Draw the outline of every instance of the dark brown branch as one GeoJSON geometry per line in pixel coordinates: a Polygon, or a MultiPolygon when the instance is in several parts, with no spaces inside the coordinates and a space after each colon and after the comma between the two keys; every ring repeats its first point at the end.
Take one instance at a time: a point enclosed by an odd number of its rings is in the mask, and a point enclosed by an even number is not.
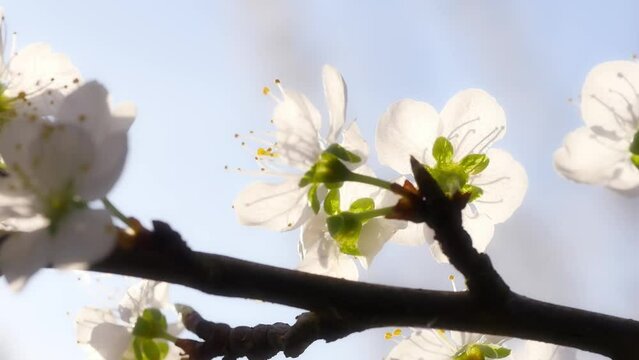
{"type": "Polygon", "coordinates": [[[92,270],[170,282],[183,285],[216,295],[256,299],[290,306],[311,311],[327,324],[316,338],[333,341],[350,334],[372,328],[395,326],[407,326],[451,329],[524,338],[564,345],[602,354],[618,360],[632,359],[639,333],[639,322],[537,301],[508,291],[507,296],[493,304],[479,300],[469,292],[443,292],[376,285],[326,277],[254,263],[224,256],[190,251],[178,235],[166,223],[154,222],[154,230],[141,237],[127,249],[120,248],[109,258],[94,266],[92,270]]]}

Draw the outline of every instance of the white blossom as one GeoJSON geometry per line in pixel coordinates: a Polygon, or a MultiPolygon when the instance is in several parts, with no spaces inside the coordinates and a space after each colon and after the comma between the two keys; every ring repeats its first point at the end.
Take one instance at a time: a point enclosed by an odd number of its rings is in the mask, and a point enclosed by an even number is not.
{"type": "Polygon", "coordinates": [[[105,196],[117,181],[123,168],[127,150],[127,131],[135,116],[134,105],[127,103],[114,107],[110,105],[107,90],[98,82],[89,82],[65,97],[54,115],[26,116],[20,115],[8,121],[0,131],[0,151],[7,166],[8,176],[0,178],[0,218],[10,229],[8,238],[0,246],[0,269],[14,289],[22,287],[29,277],[40,268],[49,265],[65,268],[82,268],[101,259],[110,253],[116,243],[116,232],[112,224],[111,215],[107,210],[91,208],[88,203],[105,196]]]}
{"type": "Polygon", "coordinates": [[[356,123],[345,126],[346,87],[341,75],[335,68],[325,65],[323,69],[323,82],[329,117],[328,130],[322,135],[322,121],[319,111],[304,95],[293,90],[286,89],[277,81],[282,96],[281,100],[274,96],[277,102],[272,119],[275,128],[275,134],[269,146],[257,150],[255,157],[263,171],[259,174],[283,179],[279,182],[256,182],[250,185],[240,193],[234,202],[234,208],[240,222],[246,225],[261,226],[278,231],[291,230],[300,226],[311,217],[312,213],[307,200],[308,186],[300,187],[299,182],[302,177],[318,159],[323,150],[333,143],[337,143],[364,159],[369,151],[356,123]]]}
{"type": "MultiPolygon", "coordinates": [[[[81,309],[76,318],[76,333],[78,344],[86,350],[91,360],[135,360],[132,345],[133,338],[132,331],[138,318],[146,308],[152,308],[170,310],[176,313],[174,306],[168,303],[168,284],[152,281],[144,280],[128,289],[127,293],[122,299],[117,309],[103,309],[87,307],[81,309]]],[[[169,343],[169,353],[165,360],[180,359],[180,350],[175,346],[169,343]]],[[[183,329],[180,323],[169,324],[168,332],[176,337],[183,329]]]]}
{"type": "MultiPolygon", "coordinates": [[[[458,162],[470,154],[485,154],[489,160],[489,166],[479,174],[469,175],[469,184],[481,188],[483,194],[478,198],[470,202],[462,212],[463,226],[473,239],[473,246],[479,251],[484,251],[492,238],[494,231],[494,225],[506,221],[520,205],[527,189],[527,176],[524,169],[510,154],[503,150],[491,148],[493,144],[503,137],[506,129],[506,118],[503,110],[496,100],[484,91],[476,89],[469,89],[460,92],[451,98],[439,114],[430,104],[409,99],[402,100],[392,105],[381,118],[377,129],[376,145],[381,163],[389,166],[400,174],[407,175],[411,173],[409,157],[413,156],[425,165],[434,166],[436,162],[432,154],[432,147],[438,137],[445,137],[452,145],[454,152],[453,160],[458,162]]],[[[447,261],[434,237],[432,230],[425,225],[411,223],[403,230],[398,232],[393,241],[414,245],[428,242],[436,259],[440,261],[447,261]]]]}
{"type": "Polygon", "coordinates": [[[631,147],[639,129],[639,63],[628,61],[612,61],[600,64],[593,68],[587,76],[581,92],[581,114],[586,126],[579,128],[567,135],[562,146],[554,153],[555,168],[565,177],[577,182],[605,186],[622,192],[639,188],[639,137],[633,154],[631,147]],[[635,159],[633,164],[633,155],[637,155],[635,159]]]}

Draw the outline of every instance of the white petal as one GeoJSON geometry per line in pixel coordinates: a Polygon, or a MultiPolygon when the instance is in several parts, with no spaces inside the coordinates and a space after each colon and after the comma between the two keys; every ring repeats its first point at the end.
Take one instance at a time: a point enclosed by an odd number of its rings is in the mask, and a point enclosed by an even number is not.
{"type": "Polygon", "coordinates": [[[129,288],[119,304],[118,309],[122,320],[133,324],[135,320],[146,308],[153,308],[162,309],[168,304],[168,283],[147,280],[143,280],[129,288]]]}
{"type": "Polygon", "coordinates": [[[346,107],[347,93],[345,83],[340,73],[333,67],[329,65],[325,65],[323,68],[323,84],[329,115],[329,130],[327,138],[328,143],[334,143],[337,139],[337,135],[344,124],[346,107]]]}
{"type": "Polygon", "coordinates": [[[455,351],[451,350],[448,345],[443,343],[433,331],[429,329],[420,329],[413,332],[408,339],[402,340],[398,345],[394,347],[386,358],[386,360],[450,360],[455,351]]]}
{"type": "Polygon", "coordinates": [[[581,102],[582,117],[588,126],[601,128],[622,137],[629,135],[632,136],[639,126],[639,82],[639,64],[631,61],[613,61],[600,64],[593,68],[587,76],[582,89],[581,102]]]}
{"type": "Polygon", "coordinates": [[[357,123],[353,122],[343,130],[343,139],[341,145],[343,147],[359,156],[362,159],[360,163],[354,165],[359,166],[366,163],[369,154],[369,150],[367,142],[364,139],[361,134],[361,132],[357,123]]]}
{"type": "Polygon", "coordinates": [[[304,95],[291,90],[287,90],[283,101],[276,106],[273,116],[273,122],[277,129],[276,137],[278,154],[281,160],[289,165],[297,167],[303,170],[307,170],[317,159],[321,151],[319,136],[319,132],[321,124],[321,118],[319,112],[315,107],[304,95]]]}
{"type": "MultiPolygon", "coordinates": [[[[349,210],[351,204],[355,201],[362,198],[374,198],[378,196],[380,192],[379,188],[371,185],[355,182],[345,182],[343,186],[340,189],[340,200],[341,210],[345,211],[349,210]]],[[[359,174],[370,176],[375,176],[375,175],[371,168],[365,165],[358,168],[355,172],[359,174]]]]}
{"type": "Polygon", "coordinates": [[[19,117],[10,121],[0,128],[0,153],[3,159],[10,169],[18,166],[26,170],[30,164],[29,151],[30,144],[38,139],[41,134],[40,129],[44,126],[45,122],[38,119],[32,120],[19,117]]]}
{"type": "Polygon", "coordinates": [[[239,194],[234,203],[234,208],[240,223],[245,225],[256,226],[262,226],[275,231],[287,231],[298,227],[309,217],[312,212],[307,204],[308,202],[307,197],[308,187],[301,188],[298,186],[299,178],[292,178],[282,183],[276,184],[258,182],[251,184],[239,194]]]}
{"type": "Polygon", "coordinates": [[[106,257],[112,252],[116,244],[116,230],[112,224],[111,215],[107,210],[95,209],[87,209],[85,210],[74,210],[63,219],[56,233],[50,238],[51,244],[51,250],[50,259],[54,266],[61,268],[81,269],[106,257]]]}
{"type": "Polygon", "coordinates": [[[512,158],[510,154],[505,151],[498,149],[491,149],[486,153],[490,161],[488,167],[478,175],[471,178],[471,183],[476,186],[479,186],[484,192],[482,196],[471,203],[469,206],[475,206],[478,212],[487,216],[496,224],[504,221],[510,217],[513,213],[521,204],[525,195],[528,185],[528,181],[526,172],[522,165],[512,158]]]}
{"type": "Polygon", "coordinates": [[[29,163],[26,168],[21,169],[30,177],[31,181],[38,190],[46,195],[61,192],[76,184],[78,179],[86,167],[90,167],[94,160],[94,144],[88,134],[81,128],[77,126],[47,125],[43,124],[39,130],[40,136],[31,143],[28,149],[29,163]]]}
{"type": "Polygon", "coordinates": [[[22,232],[14,233],[0,245],[0,269],[9,283],[11,288],[15,291],[21,290],[31,276],[41,268],[48,265],[48,257],[50,249],[49,235],[47,229],[42,229],[32,232],[22,232]]]}
{"type": "Polygon", "coordinates": [[[455,159],[458,160],[470,153],[478,153],[482,152],[504,136],[506,128],[506,119],[504,111],[494,98],[484,91],[479,89],[467,89],[458,93],[448,101],[441,113],[441,119],[443,128],[442,135],[447,137],[453,145],[455,152],[455,159]]]}
{"type": "Polygon", "coordinates": [[[411,174],[410,159],[411,155],[422,161],[426,161],[430,156],[430,150],[439,132],[439,116],[436,110],[429,104],[409,99],[405,99],[393,104],[381,117],[376,132],[376,147],[380,162],[392,168],[401,174],[411,174]]]}
{"type": "Polygon", "coordinates": [[[322,212],[309,220],[302,228],[300,239],[300,244],[302,259],[298,266],[298,270],[316,274],[347,279],[355,281],[358,279],[358,270],[353,257],[340,252],[336,242],[331,238],[326,226],[326,218],[322,212]]]}
{"type": "Polygon", "coordinates": [[[364,268],[368,268],[376,255],[380,252],[385,243],[393,236],[397,230],[393,225],[395,223],[382,218],[375,218],[364,224],[360,236],[358,246],[362,256],[359,258],[364,268]]]}
{"type": "Polygon", "coordinates": [[[466,332],[454,331],[450,331],[450,337],[454,343],[462,347],[467,344],[476,343],[481,339],[482,335],[474,333],[466,332]]]}
{"type": "Polygon", "coordinates": [[[568,134],[564,140],[563,146],[555,152],[554,157],[555,167],[562,175],[571,180],[583,183],[606,185],[616,189],[625,190],[639,186],[639,172],[629,160],[630,152],[617,149],[618,145],[607,138],[598,135],[585,126],[568,134]]]}
{"type": "Polygon", "coordinates": [[[100,354],[102,360],[122,360],[124,355],[132,344],[132,336],[126,326],[105,322],[97,325],[91,333],[91,337],[87,345],[100,354]]]}
{"type": "Polygon", "coordinates": [[[16,96],[23,91],[27,96],[27,101],[18,101],[16,104],[18,112],[22,114],[36,114],[40,116],[55,115],[63,97],[79,85],[81,76],[77,69],[65,55],[53,52],[49,45],[42,43],[34,43],[20,50],[17,55],[12,57],[3,76],[2,82],[7,85],[7,96],[16,96]]]}
{"type": "Polygon", "coordinates": [[[494,232],[494,224],[489,217],[479,214],[470,214],[468,207],[462,211],[462,223],[464,228],[472,238],[473,247],[479,252],[484,252],[492,239],[494,232]]]}
{"type": "MultiPolygon", "coordinates": [[[[424,234],[424,225],[410,222],[407,222],[406,227],[397,231],[390,240],[392,242],[404,245],[415,246],[423,245],[426,241],[426,238],[424,234]]],[[[430,238],[432,239],[432,235],[430,238]]]]}
{"type": "Polygon", "coordinates": [[[512,358],[518,360],[577,360],[577,353],[575,349],[568,348],[546,343],[539,342],[528,340],[520,340],[513,344],[508,346],[512,351],[512,358]]]}

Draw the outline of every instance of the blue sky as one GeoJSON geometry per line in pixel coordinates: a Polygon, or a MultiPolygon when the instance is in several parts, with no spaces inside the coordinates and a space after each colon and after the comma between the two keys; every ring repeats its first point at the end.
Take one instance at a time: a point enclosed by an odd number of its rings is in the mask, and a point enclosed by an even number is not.
{"type": "MultiPolygon", "coordinates": [[[[96,78],[106,84],[115,100],[132,100],[140,113],[130,133],[131,150],[124,174],[110,198],[125,212],[146,221],[160,219],[168,221],[197,249],[290,268],[297,264],[296,233],[280,234],[239,226],[230,206],[235,195],[252,180],[249,176],[225,172],[223,166],[249,168],[252,157],[240,147],[232,134],[265,129],[273,107],[272,100],[261,95],[261,88],[277,77],[289,87],[303,91],[323,110],[320,76],[322,64],[332,64],[341,71],[349,87],[348,118],[356,118],[372,147],[377,119],[392,102],[407,97],[426,101],[439,108],[457,91],[471,87],[483,88],[497,98],[508,116],[508,132],[498,146],[508,150],[527,168],[530,185],[524,204],[508,222],[498,226],[489,251],[498,269],[515,290],[538,298],[637,319],[636,300],[639,290],[635,275],[637,200],[598,188],[573,184],[559,177],[552,167],[552,154],[568,131],[581,125],[578,109],[566,100],[578,95],[588,69],[605,60],[628,59],[639,50],[639,3],[631,1],[480,1],[184,1],[177,3],[150,1],[47,1],[15,0],[3,2],[10,32],[17,31],[18,48],[34,41],[45,41],[72,59],[87,79],[96,78]]],[[[108,304],[109,285],[122,287],[124,282],[108,278],[98,292],[82,285],[74,275],[43,271],[36,276],[23,293],[16,295],[0,285],[0,355],[4,359],[72,358],[84,358],[75,344],[71,315],[83,306],[108,304]]],[[[450,267],[434,263],[427,251],[388,245],[364,277],[367,281],[447,290],[450,267]]],[[[299,310],[252,301],[205,296],[191,290],[174,287],[173,300],[193,305],[210,319],[240,325],[292,320],[299,310]]],[[[382,359],[392,344],[383,340],[383,329],[350,336],[333,344],[316,343],[311,347],[303,359],[345,358],[382,359]]],[[[391,177],[391,172],[377,166],[378,173],[391,177]]]]}

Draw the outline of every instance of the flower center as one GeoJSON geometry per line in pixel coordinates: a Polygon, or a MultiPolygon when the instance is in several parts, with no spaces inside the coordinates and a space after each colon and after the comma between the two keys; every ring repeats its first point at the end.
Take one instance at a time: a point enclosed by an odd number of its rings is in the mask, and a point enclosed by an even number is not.
{"type": "Polygon", "coordinates": [[[74,210],[86,207],[87,204],[74,195],[73,184],[70,180],[65,187],[59,190],[46,195],[43,199],[44,207],[44,214],[50,220],[49,231],[53,236],[57,231],[61,222],[74,210]]]}
{"type": "Polygon", "coordinates": [[[17,97],[10,97],[6,95],[6,86],[0,83],[0,129],[11,119],[16,116],[15,103],[16,100],[23,99],[25,95],[24,93],[20,93],[17,97]]]}
{"type": "Polygon", "coordinates": [[[471,177],[480,173],[489,165],[489,158],[484,154],[476,154],[472,153],[467,155],[458,162],[454,160],[454,150],[452,145],[448,139],[444,137],[438,137],[434,143],[432,153],[437,165],[432,167],[425,164],[426,170],[431,174],[445,194],[450,198],[454,196],[458,193],[468,196],[470,202],[474,201],[482,195],[483,191],[480,187],[470,184],[471,177]]]}

